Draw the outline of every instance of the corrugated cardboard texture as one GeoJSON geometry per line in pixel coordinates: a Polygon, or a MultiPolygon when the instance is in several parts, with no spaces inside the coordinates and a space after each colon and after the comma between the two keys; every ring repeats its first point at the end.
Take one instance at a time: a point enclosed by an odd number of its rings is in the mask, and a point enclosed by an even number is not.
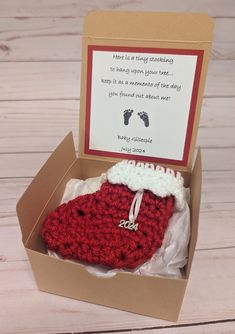
{"type": "MultiPolygon", "coordinates": [[[[179,13],[117,12],[101,12],[92,12],[85,18],[83,43],[82,64],[82,72],[80,103],[80,127],[79,150],[79,156],[91,159],[97,159],[116,162],[121,159],[84,154],[84,150],[86,101],[87,73],[87,46],[92,45],[148,47],[204,50],[202,69],[198,93],[197,103],[188,161],[186,166],[181,168],[181,170],[190,170],[192,163],[200,115],[201,107],[210,52],[213,24],[211,18],[206,14],[179,13]]],[[[167,165],[173,168],[178,168],[174,165],[167,165]]]]}
{"type": "Polygon", "coordinates": [[[191,235],[189,247],[189,252],[188,261],[186,269],[186,277],[190,276],[189,275],[192,264],[193,257],[196,245],[198,233],[199,213],[200,209],[201,191],[201,153],[200,149],[199,149],[191,176],[191,182],[190,186],[191,194],[190,210],[191,218],[191,235]]]}
{"type": "MultiPolygon", "coordinates": [[[[91,176],[91,171],[87,170],[88,175],[84,173],[88,162],[78,159],[74,163],[58,185],[57,186],[52,196],[46,205],[43,213],[40,217],[27,243],[26,248],[39,289],[52,293],[113,307],[138,313],[158,317],[169,320],[176,321],[179,313],[185,290],[187,283],[187,279],[166,278],[134,275],[126,273],[118,273],[114,278],[98,278],[88,273],[84,267],[79,264],[50,257],[46,254],[46,250],[40,236],[40,232],[42,224],[47,214],[54,208],[58,206],[66,183],[71,178],[80,178],[83,172],[85,177],[91,176]]],[[[100,162],[90,161],[90,165],[99,173],[104,172],[108,167],[105,162],[100,162]]]]}
{"type": "Polygon", "coordinates": [[[126,40],[130,39],[159,41],[186,41],[195,43],[200,42],[211,42],[211,29],[213,24],[212,20],[207,14],[199,13],[175,13],[153,12],[140,12],[94,11],[88,14],[84,22],[84,27],[83,34],[85,37],[126,40]]]}
{"type": "MultiPolygon", "coordinates": [[[[18,212],[22,231],[27,231],[24,235],[28,239],[25,246],[39,289],[48,292],[108,306],[169,320],[176,321],[178,317],[187,283],[187,278],[180,279],[159,277],[138,276],[130,274],[121,273],[113,278],[98,278],[88,273],[82,265],[65,261],[50,257],[40,236],[41,226],[48,213],[59,205],[67,181],[71,178],[85,178],[99,175],[110,167],[111,163],[98,160],[80,159],[74,160],[74,150],[71,136],[69,134],[45,164],[28,189],[18,205],[18,212]],[[42,189],[53,173],[57,173],[57,167],[61,165],[60,172],[54,180],[54,185],[50,185],[45,194],[42,189]],[[33,213],[30,221],[27,215],[30,206],[33,213]]],[[[198,158],[191,183],[192,189],[192,235],[190,243],[189,264],[185,271],[189,274],[197,236],[200,190],[198,186],[200,182],[200,159],[198,158]]],[[[190,173],[184,173],[187,184],[190,183],[190,173]]]]}
{"type": "Polygon", "coordinates": [[[47,161],[38,173],[25,192],[20,199],[17,204],[17,213],[19,220],[22,233],[22,238],[24,243],[25,243],[31,232],[46,203],[50,197],[58,183],[76,158],[76,157],[72,133],[69,133],[64,139],[47,161]]]}
{"type": "Polygon", "coordinates": [[[48,292],[99,304],[133,312],[161,318],[173,321],[177,320],[186,287],[187,280],[135,275],[124,273],[120,273],[111,278],[98,278],[89,273],[81,265],[61,260],[44,255],[31,250],[27,250],[28,255],[30,260],[39,289],[48,292]]]}

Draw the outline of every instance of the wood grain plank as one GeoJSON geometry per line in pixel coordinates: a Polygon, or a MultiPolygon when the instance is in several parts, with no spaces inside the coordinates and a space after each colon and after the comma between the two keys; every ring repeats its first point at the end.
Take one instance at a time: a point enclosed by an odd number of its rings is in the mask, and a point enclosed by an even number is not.
{"type": "MultiPolygon", "coordinates": [[[[203,175],[202,186],[202,211],[204,212],[213,209],[213,211],[226,211],[234,209],[235,197],[234,198],[235,188],[235,171],[204,171],[202,177],[203,175]],[[218,206],[218,209],[215,208],[218,206]]],[[[31,181],[31,178],[11,178],[9,179],[0,179],[0,217],[5,217],[12,216],[13,213],[15,213],[15,207],[16,203],[20,196],[24,191],[31,181]]]]}
{"type": "MultiPolygon", "coordinates": [[[[210,212],[202,212],[200,215],[200,219],[198,240],[196,250],[200,251],[202,250],[235,247],[235,209],[230,211],[210,212]]],[[[27,259],[27,256],[22,243],[20,227],[16,216],[0,218],[0,262],[19,261],[23,261],[27,259]]]]}
{"type": "Polygon", "coordinates": [[[44,164],[51,154],[52,153],[33,153],[24,153],[2,154],[0,156],[0,178],[29,177],[34,177],[42,166],[44,164]]]}
{"type": "MultiPolygon", "coordinates": [[[[206,209],[202,210],[200,217],[199,234],[197,246],[197,250],[205,249],[218,248],[235,247],[235,227],[234,223],[235,217],[234,202],[235,176],[235,172],[203,172],[203,183],[202,202],[204,206],[209,205],[206,209]]],[[[0,182],[0,187],[2,191],[0,195],[0,261],[8,261],[25,260],[26,258],[21,241],[21,235],[19,226],[15,211],[15,205],[20,196],[30,181],[30,179],[2,179],[0,182]]]]}
{"type": "Polygon", "coordinates": [[[202,177],[202,202],[213,204],[211,203],[230,202],[235,202],[235,172],[231,171],[224,172],[224,171],[219,172],[215,171],[216,172],[203,172],[202,177]]]}
{"type": "MultiPolygon", "coordinates": [[[[62,99],[78,99],[80,92],[80,62],[17,62],[19,63],[0,62],[1,84],[1,100],[29,100],[62,99]]],[[[211,97],[213,96],[226,97],[234,96],[235,78],[235,60],[215,60],[210,62],[206,88],[205,95],[211,97]]]]}
{"type": "MultiPolygon", "coordinates": [[[[227,127],[225,128],[231,127],[235,127],[235,113],[233,112],[235,105],[235,98],[219,98],[213,97],[215,98],[204,98],[202,107],[200,123],[200,127],[222,127],[227,127]]],[[[0,104],[0,109],[1,107],[1,102],[0,104]]]]}
{"type": "Polygon", "coordinates": [[[227,97],[234,96],[235,78],[234,79],[235,69],[235,63],[231,60],[224,61],[214,60],[209,63],[209,67],[208,72],[207,79],[206,83],[205,96],[210,96],[227,97]]]}
{"type": "MultiPolygon", "coordinates": [[[[10,153],[0,154],[0,178],[34,177],[44,163],[49,157],[51,153],[49,152],[42,153],[42,152],[35,153],[33,152],[29,152],[27,153],[10,153]]],[[[203,171],[231,171],[235,170],[235,148],[222,148],[208,149],[202,148],[202,165],[203,171]]]]}
{"type": "MultiPolygon", "coordinates": [[[[57,122],[49,124],[43,119],[38,122],[33,123],[33,119],[29,120],[28,118],[27,122],[22,125],[22,123],[15,124],[14,128],[5,128],[0,135],[0,153],[16,153],[23,152],[21,153],[42,152],[52,152],[68,132],[72,131],[74,135],[74,139],[77,148],[78,144],[78,127],[77,120],[73,123],[62,123],[58,124],[57,122]],[[46,125],[43,127],[43,123],[46,125]]],[[[209,128],[199,128],[197,143],[197,147],[199,146],[206,149],[219,149],[218,154],[221,154],[227,158],[229,154],[234,152],[235,142],[235,132],[234,128],[209,128]]],[[[219,165],[225,165],[220,169],[230,169],[234,167],[233,163],[234,157],[232,156],[227,166],[227,161],[220,161],[219,165]]],[[[216,152],[211,150],[213,156],[216,156],[216,152]]],[[[3,124],[0,128],[3,128],[3,124]]],[[[1,158],[1,160],[5,158],[1,158]]]]}
{"type": "Polygon", "coordinates": [[[0,152],[38,152],[45,152],[54,150],[57,145],[69,131],[73,130],[77,146],[77,140],[79,121],[79,101],[74,100],[68,101],[60,101],[36,101],[2,102],[0,104],[0,152]]]}
{"type": "Polygon", "coordinates": [[[225,202],[209,202],[203,201],[201,202],[200,211],[201,213],[208,212],[213,212],[215,213],[229,211],[233,211],[235,206],[235,201],[231,200],[233,201],[225,202]]]}
{"type": "MultiPolygon", "coordinates": [[[[81,60],[81,36],[82,32],[83,18],[78,17],[76,18],[29,18],[26,20],[22,20],[10,18],[7,19],[3,18],[0,19],[0,31],[2,31],[0,39],[0,61],[43,61],[47,60],[52,61],[64,60],[79,61],[81,60]]],[[[217,54],[223,54],[222,49],[217,54]]]]}
{"type": "Polygon", "coordinates": [[[235,148],[216,148],[212,149],[208,148],[203,148],[202,151],[202,170],[205,171],[230,171],[235,169],[235,148]]]}
{"type": "Polygon", "coordinates": [[[221,211],[213,211],[201,212],[200,215],[199,228],[198,239],[196,248],[197,250],[204,249],[222,248],[231,247],[235,247],[235,223],[234,225],[235,217],[235,209],[227,211],[219,210],[221,211]]]}
{"type": "Polygon", "coordinates": [[[8,220],[5,224],[9,224],[9,220],[10,221],[10,225],[5,225],[3,227],[4,221],[7,219],[0,218],[0,262],[19,261],[24,261],[28,259],[27,256],[26,252],[23,246],[23,244],[21,240],[21,234],[20,227],[16,216],[9,219],[8,220]]]}
{"type": "Polygon", "coordinates": [[[7,1],[1,0],[0,4],[1,6],[0,17],[17,17],[21,18],[32,17],[68,17],[84,16],[89,10],[115,10],[160,11],[166,11],[201,12],[205,12],[212,16],[218,16],[235,17],[235,6],[233,0],[217,0],[216,3],[212,0],[197,1],[191,0],[181,0],[180,2],[176,2],[173,0],[160,0],[156,1],[152,0],[134,0],[130,1],[124,0],[98,0],[94,1],[78,0],[57,0],[56,2],[53,0],[43,0],[39,1],[33,0],[29,1],[25,0],[18,0],[16,5],[14,0],[9,0],[7,1]]]}
{"type": "Polygon", "coordinates": [[[55,101],[20,101],[0,102],[0,152],[42,152],[53,151],[66,134],[70,131],[74,132],[75,141],[77,146],[78,125],[79,121],[79,101],[75,100],[69,100],[67,101],[61,100],[55,101]]]}
{"type": "Polygon", "coordinates": [[[225,128],[217,128],[213,127],[215,128],[199,128],[198,133],[197,141],[197,145],[202,147],[205,148],[205,147],[212,148],[229,148],[227,147],[233,148],[235,145],[235,129],[231,127],[225,128]]]}
{"type": "MultiPolygon", "coordinates": [[[[0,316],[3,320],[1,326],[2,333],[36,333],[97,331],[129,329],[174,325],[173,323],[116,310],[48,294],[37,291],[37,290],[28,261],[21,261],[19,262],[6,262],[0,263],[0,293],[1,297],[0,302],[0,316]],[[22,299],[24,302],[24,307],[22,307],[22,299]]],[[[181,312],[180,318],[177,324],[186,324],[210,321],[223,320],[233,318],[234,313],[235,288],[234,283],[235,268],[233,264],[235,256],[235,249],[224,249],[222,250],[216,250],[196,252],[192,272],[181,312]]]]}
{"type": "Polygon", "coordinates": [[[28,100],[37,99],[41,100],[50,99],[78,99],[80,92],[80,70],[81,62],[21,62],[17,63],[1,62],[0,64],[1,82],[0,86],[1,90],[1,100],[28,100]]]}
{"type": "MultiPolygon", "coordinates": [[[[47,117],[46,117],[34,122],[34,117],[28,116],[25,123],[21,122],[16,123],[12,122],[12,127],[4,127],[3,122],[0,126],[3,130],[0,135],[0,153],[21,153],[52,152],[68,132],[72,131],[74,136],[74,141],[78,148],[78,122],[76,118],[74,123],[70,122],[70,120],[64,123],[60,123],[58,118],[54,122],[52,115],[48,115],[52,122],[47,122],[47,117]]],[[[234,152],[235,142],[235,128],[199,128],[197,143],[196,145],[206,149],[219,149],[218,154],[222,154],[226,158],[229,154],[234,152]]],[[[223,161],[217,162],[220,166],[224,164],[224,167],[220,168],[211,168],[214,169],[233,169],[234,165],[233,164],[234,158],[232,155],[230,161],[223,161]]],[[[216,155],[215,151],[211,151],[212,155],[216,155]]],[[[19,116],[24,120],[23,119],[22,115],[19,116]]],[[[207,151],[205,149],[205,156],[207,151]]]]}
{"type": "Polygon", "coordinates": [[[30,178],[23,178],[15,179],[11,178],[13,179],[0,179],[0,187],[1,191],[0,192],[0,218],[6,218],[10,217],[15,216],[15,210],[16,204],[20,197],[26,189],[29,184],[31,180],[30,178]]]}
{"type": "MultiPolygon", "coordinates": [[[[19,123],[24,123],[30,122],[30,127],[44,121],[42,127],[51,122],[66,123],[70,125],[78,122],[80,102],[77,100],[61,100],[46,101],[0,101],[0,121],[1,131],[7,127],[11,128],[12,124],[15,125],[19,123]],[[29,121],[34,118],[31,122],[29,121]]],[[[235,115],[233,111],[235,104],[235,97],[229,98],[215,98],[217,97],[209,98],[204,97],[201,114],[200,127],[235,127],[235,115]]]]}
{"type": "MultiPolygon", "coordinates": [[[[29,18],[26,20],[20,20],[17,18],[1,18],[0,21],[0,61],[81,61],[81,50],[82,44],[81,42],[83,19],[82,17],[64,17],[62,18],[29,18]]],[[[215,28],[213,36],[212,59],[235,59],[235,41],[231,33],[235,28],[235,18],[218,18],[214,20],[215,28]]]]}
{"type": "Polygon", "coordinates": [[[212,52],[212,58],[215,59],[234,59],[235,55],[235,47],[234,34],[232,33],[235,29],[235,20],[233,19],[228,19],[222,18],[220,19],[215,19],[214,22],[214,31],[213,35],[212,52]]]}
{"type": "Polygon", "coordinates": [[[127,333],[136,334],[142,333],[145,334],[203,334],[233,334],[235,331],[235,321],[227,321],[229,322],[225,322],[217,323],[219,322],[209,324],[207,323],[202,324],[198,324],[187,327],[182,326],[171,328],[168,327],[164,328],[155,328],[147,330],[143,328],[143,329],[134,330],[128,331],[123,331],[120,333],[125,334],[129,334],[127,333]]]}
{"type": "MultiPolygon", "coordinates": [[[[71,123],[58,123],[58,119],[54,123],[51,115],[52,122],[48,123],[43,119],[41,123],[33,123],[33,119],[28,118],[26,123],[22,127],[22,123],[15,124],[14,128],[9,129],[2,126],[3,130],[0,136],[0,153],[11,153],[52,152],[68,132],[72,131],[74,135],[74,139],[77,148],[78,144],[78,126],[77,122],[71,123]],[[42,123],[46,123],[43,128],[42,123]]],[[[225,151],[219,150],[218,154],[222,153],[226,158],[230,152],[232,153],[235,146],[235,131],[233,127],[225,129],[223,128],[199,128],[197,143],[197,147],[213,149],[217,148],[220,149],[225,149],[225,151]]],[[[223,169],[231,169],[233,166],[233,157],[228,163],[231,167],[227,167],[226,162],[221,161],[218,165],[225,164],[223,169]]]]}
{"type": "MultiPolygon", "coordinates": [[[[79,100],[56,100],[54,101],[14,101],[0,102],[0,153],[27,152],[48,152],[53,151],[58,143],[69,131],[73,131],[76,145],[77,146],[78,140],[79,104],[79,100]]],[[[198,144],[204,148],[225,148],[225,151],[217,151],[226,159],[216,163],[225,165],[227,160],[229,166],[225,169],[231,169],[234,164],[233,153],[228,161],[227,157],[229,153],[226,149],[235,147],[235,115],[232,110],[235,104],[235,98],[205,98],[202,110],[202,117],[198,137],[198,144]]],[[[216,154],[212,153],[213,157],[216,154]]]]}

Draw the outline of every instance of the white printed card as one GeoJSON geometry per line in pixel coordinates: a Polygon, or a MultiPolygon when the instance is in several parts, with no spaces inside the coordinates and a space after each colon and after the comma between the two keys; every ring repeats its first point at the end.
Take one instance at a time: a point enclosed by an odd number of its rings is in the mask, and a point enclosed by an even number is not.
{"type": "Polygon", "coordinates": [[[203,54],[202,50],[163,49],[155,48],[104,46],[88,45],[88,52],[85,143],[85,153],[127,159],[135,159],[180,165],[185,165],[187,162],[190,146],[198,92],[203,54]]]}

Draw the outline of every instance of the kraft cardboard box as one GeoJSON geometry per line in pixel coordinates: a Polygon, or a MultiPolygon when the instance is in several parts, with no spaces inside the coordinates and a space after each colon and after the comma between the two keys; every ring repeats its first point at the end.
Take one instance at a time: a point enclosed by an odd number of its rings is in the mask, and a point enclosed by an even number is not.
{"type": "Polygon", "coordinates": [[[20,199],[17,205],[17,212],[22,232],[22,239],[29,258],[38,288],[43,291],[146,315],[173,321],[177,321],[190,273],[197,237],[201,189],[201,157],[199,149],[194,165],[192,164],[211,44],[213,23],[206,14],[122,12],[91,12],[85,19],[83,37],[79,145],[79,156],[76,156],[72,134],[68,134],[43,166],[20,199]],[[98,278],[87,272],[82,264],[70,262],[49,256],[40,236],[41,226],[48,213],[59,205],[67,182],[72,178],[83,179],[99,175],[104,172],[116,162],[123,159],[131,159],[150,162],[170,167],[182,172],[186,186],[190,188],[191,235],[189,245],[188,262],[183,271],[183,277],[179,279],[167,277],[135,275],[121,271],[111,278],[98,278]],[[132,109],[135,118],[124,119],[132,109]]]}

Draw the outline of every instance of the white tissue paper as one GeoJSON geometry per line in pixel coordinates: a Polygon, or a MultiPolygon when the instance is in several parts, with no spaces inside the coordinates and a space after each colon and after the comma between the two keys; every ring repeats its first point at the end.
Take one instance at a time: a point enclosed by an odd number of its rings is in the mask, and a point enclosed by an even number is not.
{"type": "MultiPolygon", "coordinates": [[[[98,277],[105,277],[107,278],[115,276],[117,272],[123,271],[141,275],[156,275],[174,277],[178,278],[183,276],[181,270],[187,263],[188,251],[188,246],[190,235],[190,213],[188,204],[189,200],[189,189],[186,189],[186,195],[187,203],[182,211],[175,211],[169,222],[161,248],[156,251],[150,260],[149,260],[134,270],[114,269],[109,269],[101,265],[85,265],[83,264],[88,272],[98,277]]],[[[105,178],[105,173],[103,175],[85,180],[72,179],[67,183],[61,203],[65,203],[73,199],[79,195],[82,195],[95,192],[100,189],[100,187],[105,178]]],[[[48,251],[48,255],[61,258],[59,255],[52,251],[48,251]]],[[[71,261],[75,263],[80,261],[71,261]]]]}

